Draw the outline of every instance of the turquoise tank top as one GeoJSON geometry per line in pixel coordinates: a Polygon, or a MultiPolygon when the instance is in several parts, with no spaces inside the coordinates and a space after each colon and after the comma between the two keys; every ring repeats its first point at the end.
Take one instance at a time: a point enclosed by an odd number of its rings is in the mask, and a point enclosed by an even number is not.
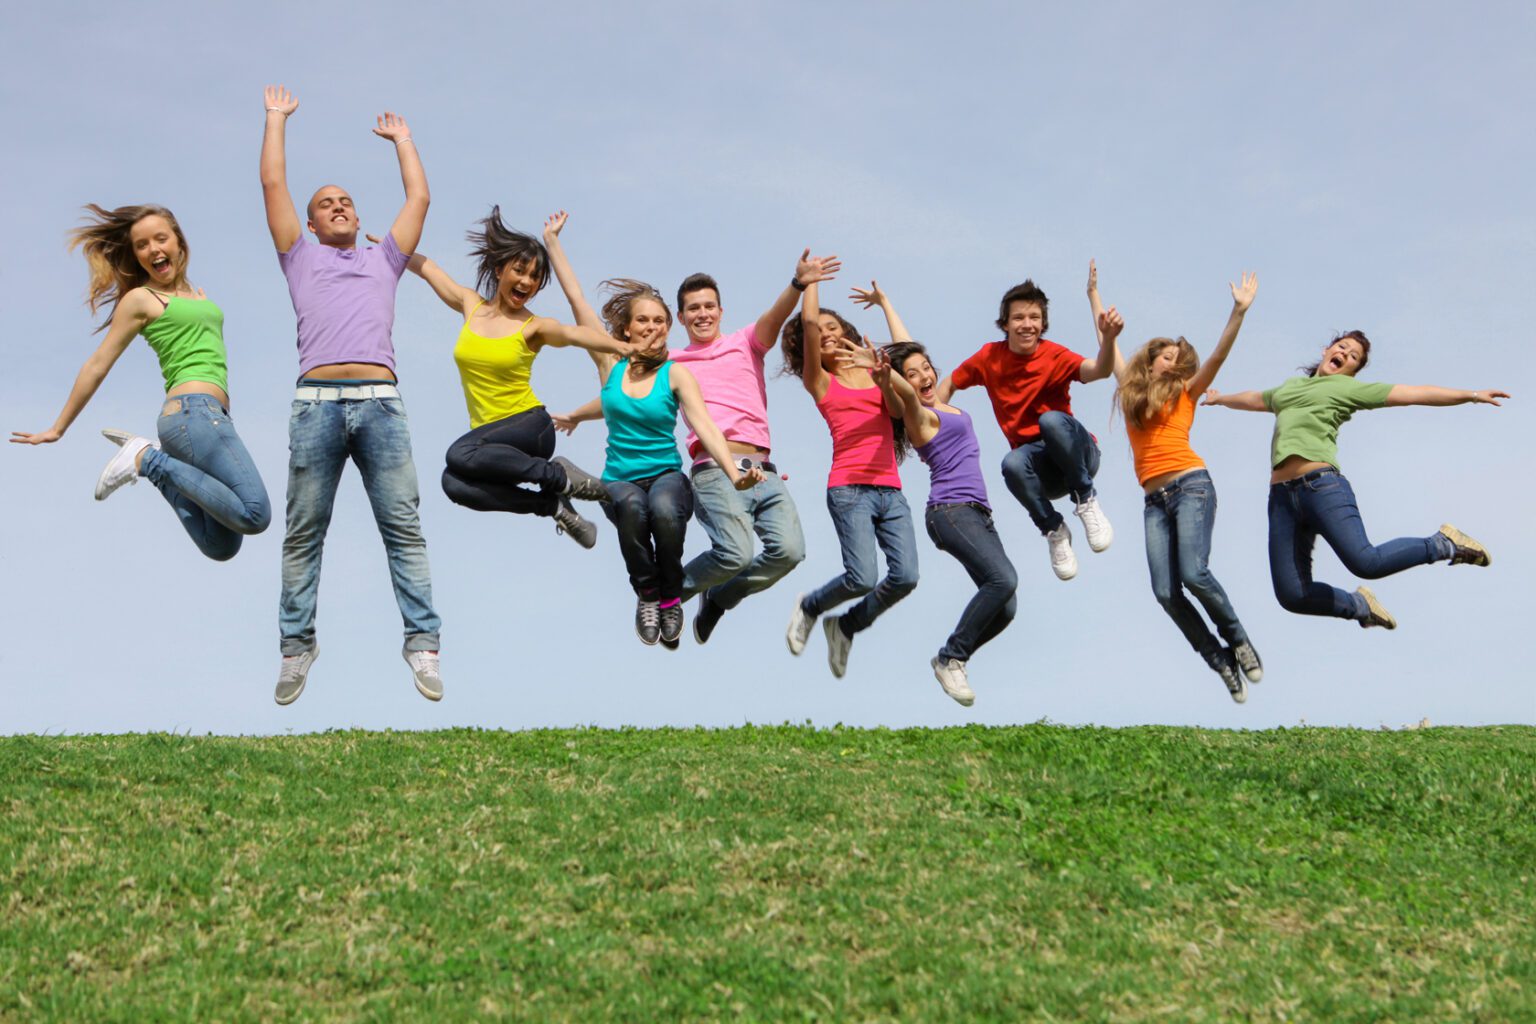
{"type": "Polygon", "coordinates": [[[150,293],[165,305],[160,316],[144,325],[141,332],[159,360],[167,391],[181,384],[193,381],[214,384],[227,393],[227,355],[222,336],[223,316],[221,309],[210,300],[171,296],[167,299],[151,289],[150,293]]]}
{"type": "Polygon", "coordinates": [[[671,361],[664,362],[654,375],[650,392],[644,398],[633,398],[623,392],[622,382],[630,360],[623,359],[613,367],[600,393],[608,434],[607,452],[603,480],[634,481],[647,479],[672,470],[680,470],[682,463],[675,436],[679,403],[670,383],[671,361]]]}

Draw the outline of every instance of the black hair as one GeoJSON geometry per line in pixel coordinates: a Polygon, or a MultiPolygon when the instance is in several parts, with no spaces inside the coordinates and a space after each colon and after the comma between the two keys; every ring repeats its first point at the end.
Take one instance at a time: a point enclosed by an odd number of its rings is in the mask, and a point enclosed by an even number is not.
{"type": "Polygon", "coordinates": [[[536,284],[535,293],[547,285],[551,271],[548,253],[541,241],[532,236],[509,228],[502,220],[499,205],[493,205],[489,216],[479,221],[481,229],[468,232],[467,239],[472,243],[471,256],[478,258],[477,283],[482,294],[495,296],[499,283],[498,278],[502,268],[508,264],[524,261],[530,261],[536,284]]]}
{"type": "Polygon", "coordinates": [[[710,288],[715,293],[717,305],[720,301],[720,291],[716,280],[710,275],[701,272],[689,275],[679,286],[677,294],[677,307],[680,313],[683,308],[685,295],[691,292],[710,288]]]}
{"type": "MultiPolygon", "coordinates": [[[[907,360],[915,356],[921,356],[929,361],[931,368],[932,362],[925,346],[918,342],[910,340],[903,342],[894,342],[881,346],[891,364],[893,373],[904,376],[904,366],[907,360]]],[[[901,463],[912,446],[906,433],[904,419],[898,417],[893,420],[893,433],[896,445],[897,461],[901,463]]]]}
{"type": "MultiPolygon", "coordinates": [[[[801,314],[797,312],[787,320],[781,333],[781,346],[783,354],[783,364],[780,374],[790,374],[803,379],[804,365],[804,332],[801,314]]],[[[853,341],[858,341],[862,336],[857,328],[836,312],[825,307],[820,307],[820,313],[832,316],[841,326],[844,336],[853,341]]]]}

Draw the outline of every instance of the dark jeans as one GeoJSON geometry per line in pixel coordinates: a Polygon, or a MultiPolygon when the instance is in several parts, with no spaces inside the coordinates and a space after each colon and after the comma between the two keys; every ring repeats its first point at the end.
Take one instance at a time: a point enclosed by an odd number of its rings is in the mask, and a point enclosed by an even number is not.
{"type": "Polygon", "coordinates": [[[558,505],[558,496],[568,483],[563,468],[548,461],[555,451],[556,431],[546,409],[542,405],[507,418],[485,424],[458,438],[448,449],[441,487],[454,503],[479,511],[499,511],[553,517],[558,505]]]}
{"type": "Polygon", "coordinates": [[[686,527],[694,506],[692,486],[684,472],[673,470],[639,481],[604,481],[612,500],[604,506],[606,514],[617,530],[621,552],[628,571],[631,585],[637,596],[662,600],[678,599],[682,597],[684,572],[682,560],[686,527]]]}
{"type": "Polygon", "coordinates": [[[927,530],[936,547],[959,561],[979,589],[965,608],[955,629],[939,652],[939,656],[966,662],[976,650],[996,636],[1011,623],[1015,616],[1017,576],[996,532],[990,512],[975,503],[929,505],[925,517],[927,530]]]}
{"type": "Polygon", "coordinates": [[[850,636],[870,626],[879,615],[913,591],[918,583],[917,550],[910,509],[900,489],[887,486],[845,485],[828,488],[827,502],[840,543],[845,572],[802,598],[803,611],[815,617],[847,601],[859,599],[841,618],[841,627],[850,636]],[[881,579],[878,574],[877,549],[886,556],[887,575],[881,579]]]}
{"type": "Polygon", "coordinates": [[[1215,655],[1221,646],[1183,591],[1187,591],[1199,601],[1224,641],[1233,647],[1248,640],[1227,595],[1208,567],[1208,563],[1217,505],[1216,489],[1207,471],[1202,469],[1187,473],[1145,497],[1144,520],[1147,559],[1154,596],[1196,651],[1207,657],[1215,655]]]}
{"type": "Polygon", "coordinates": [[[1364,620],[1369,613],[1363,600],[1355,594],[1312,580],[1312,552],[1316,538],[1321,535],[1351,574],[1367,579],[1378,579],[1412,567],[1450,558],[1454,551],[1450,541],[1439,533],[1426,538],[1399,538],[1378,546],[1369,542],[1352,487],[1340,472],[1326,468],[1270,487],[1268,503],[1270,569],[1275,594],[1283,608],[1296,613],[1364,620]]]}
{"type": "Polygon", "coordinates": [[[1042,534],[1048,533],[1063,522],[1063,517],[1049,502],[1068,495],[1079,503],[1096,494],[1092,483],[1100,464],[1100,451],[1089,431],[1073,416],[1056,410],[1040,415],[1040,439],[1015,448],[1003,459],[1002,472],[1007,488],[1023,506],[1042,534]]]}

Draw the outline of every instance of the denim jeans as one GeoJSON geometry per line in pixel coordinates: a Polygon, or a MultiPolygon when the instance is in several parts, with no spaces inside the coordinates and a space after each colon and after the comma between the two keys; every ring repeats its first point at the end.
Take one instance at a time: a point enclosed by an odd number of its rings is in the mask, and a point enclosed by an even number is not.
{"type": "Polygon", "coordinates": [[[1366,620],[1370,612],[1359,595],[1312,580],[1312,553],[1316,537],[1323,537],[1349,572],[1364,579],[1378,579],[1418,565],[1449,559],[1455,551],[1450,541],[1439,533],[1426,538],[1401,538],[1376,546],[1368,540],[1352,487],[1342,474],[1330,468],[1270,486],[1268,503],[1270,568],[1274,592],[1281,606],[1294,613],[1366,620]]]}
{"type": "Polygon", "coordinates": [[[350,400],[293,400],[289,427],[290,449],[286,534],[283,545],[280,621],[282,654],[292,656],[315,647],[315,620],[323,544],[330,522],[339,479],[348,457],[357,465],[383,541],[396,598],[404,621],[406,651],[438,650],[441,620],[432,608],[430,571],[418,514],[419,494],[404,403],[399,397],[350,400]]]}
{"type": "Polygon", "coordinates": [[[141,463],[140,474],[150,480],[171,505],[192,541],[205,556],[220,561],[231,559],[240,549],[245,535],[259,534],[270,525],[271,508],[267,492],[254,463],[236,431],[230,415],[216,398],[201,393],[167,398],[156,426],[161,448],[147,448],[141,463]]]}
{"type": "Polygon", "coordinates": [[[682,471],[669,471],[653,477],[636,481],[604,481],[612,500],[604,505],[604,511],[617,530],[621,552],[627,568],[631,585],[637,595],[648,599],[673,600],[682,596],[684,574],[682,561],[686,527],[694,506],[692,487],[682,471]]]}
{"type": "Polygon", "coordinates": [[[556,431],[546,409],[540,406],[501,420],[486,423],[455,440],[447,452],[441,487],[452,502],[479,511],[501,511],[553,517],[558,506],[558,495],[568,483],[563,468],[548,461],[555,451],[556,431]]]}
{"type": "Polygon", "coordinates": [[[912,592],[918,583],[917,548],[910,509],[899,487],[844,484],[827,489],[827,504],[840,542],[844,573],[803,597],[802,608],[814,618],[849,600],[860,599],[842,618],[841,627],[849,636],[869,627],[879,615],[912,592]],[[877,548],[886,556],[887,574],[883,579],[878,576],[877,548]]]}
{"type": "Polygon", "coordinates": [[[711,549],[695,557],[685,566],[684,598],[707,591],[708,601],[725,610],[733,609],[744,598],[768,588],[792,570],[805,558],[805,544],[801,524],[793,501],[781,478],[773,473],[747,491],[736,491],[723,470],[712,463],[702,464],[691,473],[696,515],[711,540],[711,549]],[[762,540],[762,551],[754,557],[753,532],[762,540]]]}
{"type": "Polygon", "coordinates": [[[976,503],[929,505],[924,516],[927,532],[937,548],[958,560],[979,589],[963,611],[955,629],[938,653],[941,658],[967,662],[976,650],[996,636],[1012,622],[1017,610],[1017,575],[1000,541],[990,511],[976,503]]]}
{"type": "Polygon", "coordinates": [[[1191,471],[1145,496],[1144,515],[1146,554],[1154,596],[1194,649],[1203,656],[1213,657],[1222,646],[1183,591],[1187,591],[1199,601],[1222,639],[1231,647],[1247,641],[1247,636],[1225,592],[1208,567],[1209,556],[1217,508],[1217,494],[1207,470],[1191,471]]]}
{"type": "Polygon", "coordinates": [[[1073,415],[1051,410],[1039,416],[1040,438],[1013,449],[1003,460],[1002,473],[1008,489],[1023,506],[1042,535],[1048,533],[1063,522],[1063,516],[1051,505],[1051,501],[1069,495],[1079,503],[1096,494],[1092,483],[1100,464],[1100,451],[1090,432],[1073,415]]]}

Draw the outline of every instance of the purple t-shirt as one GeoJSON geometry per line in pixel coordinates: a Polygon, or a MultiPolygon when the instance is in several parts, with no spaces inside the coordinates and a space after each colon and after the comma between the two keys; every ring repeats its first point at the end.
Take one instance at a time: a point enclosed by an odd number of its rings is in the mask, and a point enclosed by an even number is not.
{"type": "Polygon", "coordinates": [[[974,503],[990,508],[980,462],[979,445],[970,416],[963,409],[951,414],[934,408],[940,427],[927,444],[914,447],[920,458],[930,469],[931,481],[928,505],[974,503]]]}
{"type": "Polygon", "coordinates": [[[381,245],[347,250],[310,242],[301,235],[287,253],[278,253],[297,318],[297,339],[301,374],[321,365],[352,362],[378,364],[394,370],[395,364],[392,334],[396,288],[410,258],[401,252],[391,233],[386,235],[381,245]]]}

